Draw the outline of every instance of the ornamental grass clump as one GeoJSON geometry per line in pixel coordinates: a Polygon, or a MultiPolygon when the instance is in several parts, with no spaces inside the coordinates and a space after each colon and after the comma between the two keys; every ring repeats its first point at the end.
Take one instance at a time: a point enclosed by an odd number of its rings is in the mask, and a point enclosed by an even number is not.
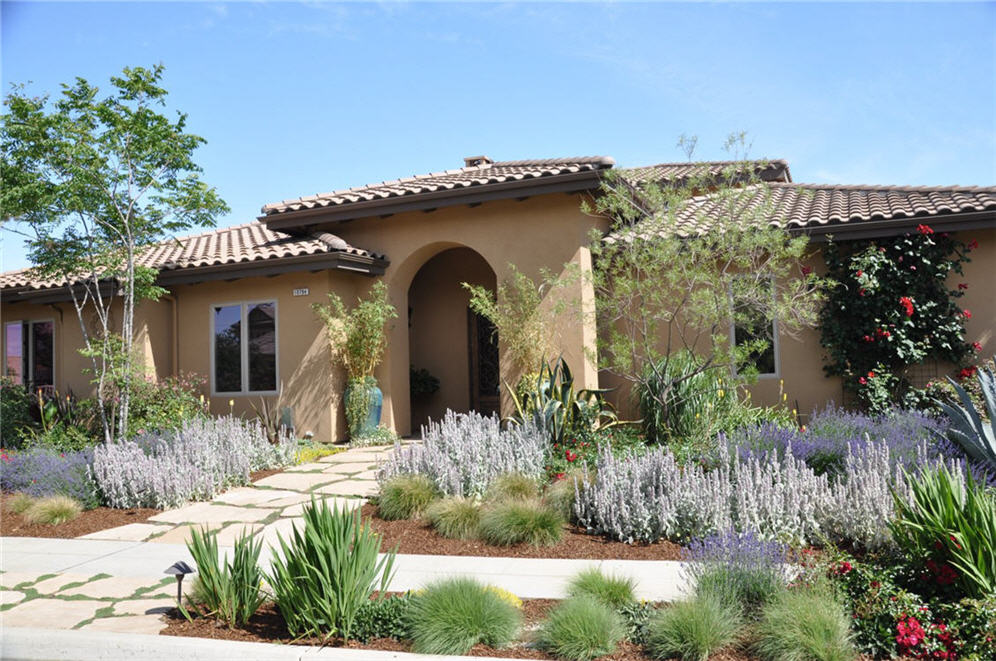
{"type": "Polygon", "coordinates": [[[460,655],[465,654],[475,645],[479,643],[495,648],[506,646],[516,638],[521,624],[521,616],[518,609],[500,595],[474,580],[469,578],[451,578],[432,583],[416,596],[411,606],[409,616],[409,631],[412,642],[412,649],[415,653],[460,655]]]}
{"type": "Polygon", "coordinates": [[[605,605],[617,610],[635,602],[634,590],[635,586],[633,579],[619,576],[607,576],[595,567],[580,572],[572,578],[567,587],[568,597],[588,596],[605,605]]]}
{"type": "Polygon", "coordinates": [[[22,514],[34,504],[35,500],[26,494],[22,493],[14,493],[7,498],[7,509],[14,514],[22,514]]]}
{"type": "Polygon", "coordinates": [[[264,601],[264,596],[261,590],[263,575],[258,562],[263,542],[253,539],[252,535],[244,532],[235,542],[231,558],[223,561],[219,551],[216,532],[193,529],[187,547],[197,566],[197,577],[192,593],[193,605],[196,610],[205,609],[201,614],[215,616],[230,627],[245,626],[251,616],[257,611],[264,601]]]}
{"type": "Polygon", "coordinates": [[[566,521],[573,521],[575,517],[575,505],[579,483],[583,479],[591,480],[593,476],[593,470],[586,468],[576,468],[569,471],[561,478],[548,485],[542,495],[543,501],[550,507],[561,514],[566,521]]]}
{"type": "Polygon", "coordinates": [[[314,635],[327,638],[336,635],[349,640],[358,614],[375,592],[382,598],[392,577],[395,554],[393,550],[380,558],[381,540],[361,518],[359,511],[350,512],[337,506],[331,509],[325,501],[318,503],[314,501],[303,509],[304,528],[294,526],[290,538],[286,540],[278,534],[279,552],[274,554],[268,579],[277,605],[292,636],[314,635]]]}
{"type": "Polygon", "coordinates": [[[626,628],[619,614],[610,607],[590,596],[584,595],[567,599],[551,610],[546,621],[542,624],[537,636],[537,642],[540,647],[560,658],[570,661],[586,661],[613,653],[618,643],[626,636],[626,628]]]}
{"type": "Polygon", "coordinates": [[[67,496],[52,496],[34,501],[22,514],[26,522],[30,524],[56,525],[70,521],[78,517],[83,509],[79,502],[67,496]]]}
{"type": "Polygon", "coordinates": [[[427,509],[425,515],[427,519],[438,533],[444,537],[454,539],[468,539],[475,538],[478,534],[481,516],[481,507],[475,500],[456,496],[451,496],[434,501],[427,509]]]}
{"type": "Polygon", "coordinates": [[[659,611],[648,624],[645,644],[650,655],[657,659],[671,659],[676,657],[684,661],[705,661],[711,653],[736,642],[743,624],[737,609],[724,604],[718,596],[708,593],[695,595],[692,599],[677,602],[659,611]]]}
{"type": "Polygon", "coordinates": [[[483,496],[493,481],[500,475],[513,472],[538,480],[543,476],[549,447],[545,433],[530,424],[502,430],[497,416],[486,417],[474,412],[463,414],[448,411],[440,422],[432,422],[422,428],[422,444],[401,447],[396,445],[396,450],[381,469],[378,478],[381,484],[398,475],[411,474],[425,475],[433,481],[444,495],[483,496]]]}
{"type": "Polygon", "coordinates": [[[687,548],[685,571],[697,595],[710,595],[719,599],[724,605],[737,610],[745,615],[752,616],[786,586],[785,559],[786,548],[779,542],[759,539],[753,532],[738,533],[731,530],[691,542],[687,548]]]}
{"type": "Polygon", "coordinates": [[[384,482],[381,486],[378,501],[378,510],[380,517],[386,520],[396,520],[416,518],[435,500],[441,496],[436,486],[428,477],[421,475],[400,475],[384,482]]]}
{"type": "Polygon", "coordinates": [[[558,512],[551,509],[537,499],[518,501],[504,501],[489,506],[482,512],[479,528],[479,534],[482,540],[489,544],[499,546],[508,546],[524,543],[534,546],[548,546],[556,544],[561,539],[565,522],[558,512]]]}
{"type": "Polygon", "coordinates": [[[787,590],[780,593],[766,605],[756,629],[755,652],[766,661],[853,661],[857,654],[852,639],[849,618],[844,608],[834,594],[825,587],[817,587],[787,590]]]}
{"type": "Polygon", "coordinates": [[[532,499],[538,495],[538,485],[535,479],[520,473],[510,472],[497,476],[488,487],[485,498],[490,501],[532,499]]]}

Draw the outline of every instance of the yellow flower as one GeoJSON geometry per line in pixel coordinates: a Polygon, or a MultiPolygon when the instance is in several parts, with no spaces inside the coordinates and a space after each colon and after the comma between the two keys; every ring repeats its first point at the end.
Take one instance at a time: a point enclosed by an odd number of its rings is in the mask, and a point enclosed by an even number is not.
{"type": "Polygon", "coordinates": [[[724,397],[724,390],[719,388],[718,395],[720,398],[724,397]]]}
{"type": "Polygon", "coordinates": [[[514,594],[507,590],[496,586],[488,585],[485,590],[493,593],[502,600],[508,603],[517,609],[521,609],[523,605],[522,600],[514,594]]]}
{"type": "Polygon", "coordinates": [[[229,402],[230,409],[234,407],[234,399],[230,399],[229,402]]]}
{"type": "Polygon", "coordinates": [[[787,402],[787,393],[783,393],[783,402],[787,402]]]}

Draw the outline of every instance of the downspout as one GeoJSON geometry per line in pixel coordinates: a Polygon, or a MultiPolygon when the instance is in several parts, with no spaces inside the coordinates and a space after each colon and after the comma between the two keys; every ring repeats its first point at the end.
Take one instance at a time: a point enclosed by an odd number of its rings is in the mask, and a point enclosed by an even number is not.
{"type": "Polygon", "coordinates": [[[173,294],[166,294],[161,297],[170,302],[171,329],[170,348],[170,356],[171,376],[175,377],[178,376],[178,353],[179,349],[178,336],[178,313],[176,296],[173,294]]]}

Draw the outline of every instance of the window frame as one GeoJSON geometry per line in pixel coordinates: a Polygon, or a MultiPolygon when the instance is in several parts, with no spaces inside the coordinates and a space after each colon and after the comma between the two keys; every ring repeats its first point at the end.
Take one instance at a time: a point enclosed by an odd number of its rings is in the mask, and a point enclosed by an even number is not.
{"type": "Polygon", "coordinates": [[[26,336],[22,334],[22,353],[26,345],[27,355],[21,354],[22,364],[21,385],[27,388],[54,388],[57,381],[56,323],[54,318],[41,318],[39,319],[17,319],[3,322],[2,334],[3,346],[2,352],[3,358],[3,375],[9,377],[7,347],[7,330],[9,325],[18,324],[22,327],[22,333],[27,332],[26,336]],[[35,348],[34,335],[34,325],[50,323],[52,327],[52,384],[37,386],[34,381],[34,352],[35,348]]]}
{"type": "MultiPolygon", "coordinates": [[[[781,371],[779,329],[778,319],[774,318],[771,322],[772,339],[771,344],[771,349],[773,353],[774,372],[766,373],[757,372],[756,376],[758,380],[763,380],[781,378],[781,371]]],[[[735,349],[737,346],[736,331],[736,324],[731,314],[729,329],[731,347],[735,349]]],[[[732,291],[728,291],[728,295],[732,311],[735,304],[732,291]]],[[[771,285],[771,294],[773,299],[777,294],[774,283],[772,280],[771,285]]],[[[736,364],[731,367],[732,375],[735,377],[739,376],[736,364]]]]}
{"type": "Polygon", "coordinates": [[[276,396],[280,394],[279,306],[277,298],[211,303],[208,308],[210,319],[209,353],[210,357],[209,372],[210,393],[212,397],[276,396]],[[274,377],[275,389],[259,391],[249,390],[249,379],[248,312],[251,305],[272,304],[274,311],[274,377]],[[240,306],[240,373],[241,389],[237,391],[217,391],[216,386],[215,346],[216,342],[216,308],[229,307],[240,306]]]}

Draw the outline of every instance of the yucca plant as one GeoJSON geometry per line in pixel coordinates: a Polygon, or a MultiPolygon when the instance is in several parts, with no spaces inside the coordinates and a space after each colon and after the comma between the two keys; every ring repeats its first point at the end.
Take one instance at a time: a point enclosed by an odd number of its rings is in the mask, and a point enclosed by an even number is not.
{"type": "Polygon", "coordinates": [[[187,547],[197,566],[198,574],[196,586],[193,592],[195,609],[206,607],[206,613],[217,617],[231,628],[237,625],[244,626],[265,600],[261,589],[263,575],[258,562],[263,542],[253,539],[251,534],[244,533],[236,540],[231,560],[222,561],[217,542],[217,533],[193,529],[187,547]]]}
{"type": "Polygon", "coordinates": [[[303,511],[304,527],[300,530],[296,524],[288,541],[278,534],[280,553],[274,555],[269,579],[277,606],[284,618],[291,634],[295,636],[318,635],[326,638],[336,635],[349,640],[358,611],[377,590],[378,599],[384,597],[393,573],[395,550],[378,559],[382,541],[361,518],[359,510],[352,513],[335,505],[331,510],[326,502],[317,503],[313,500],[303,511]]]}
{"type": "MultiPolygon", "coordinates": [[[[944,401],[937,402],[950,421],[950,426],[947,431],[948,437],[960,445],[969,457],[986,466],[992,471],[996,473],[996,375],[993,370],[984,367],[978,370],[977,374],[989,420],[986,425],[965,388],[950,378],[948,379],[957,393],[962,405],[958,406],[944,401]]],[[[992,363],[996,368],[996,357],[992,363]]]]}
{"type": "Polygon", "coordinates": [[[935,470],[925,470],[918,476],[906,478],[912,495],[909,501],[894,493],[897,517],[890,524],[890,530],[896,543],[912,557],[925,558],[940,552],[944,560],[957,570],[959,584],[968,596],[983,597],[996,594],[996,497],[986,491],[984,486],[976,483],[970,472],[966,471],[964,479],[941,465],[935,470]]]}
{"type": "Polygon", "coordinates": [[[564,359],[560,357],[552,364],[545,360],[541,364],[532,388],[520,393],[506,382],[505,385],[513,402],[515,413],[507,421],[518,425],[530,419],[546,430],[552,443],[561,443],[572,434],[586,426],[592,431],[609,428],[620,423],[612,406],[604,397],[610,389],[582,389],[575,392],[573,375],[564,359]]]}

